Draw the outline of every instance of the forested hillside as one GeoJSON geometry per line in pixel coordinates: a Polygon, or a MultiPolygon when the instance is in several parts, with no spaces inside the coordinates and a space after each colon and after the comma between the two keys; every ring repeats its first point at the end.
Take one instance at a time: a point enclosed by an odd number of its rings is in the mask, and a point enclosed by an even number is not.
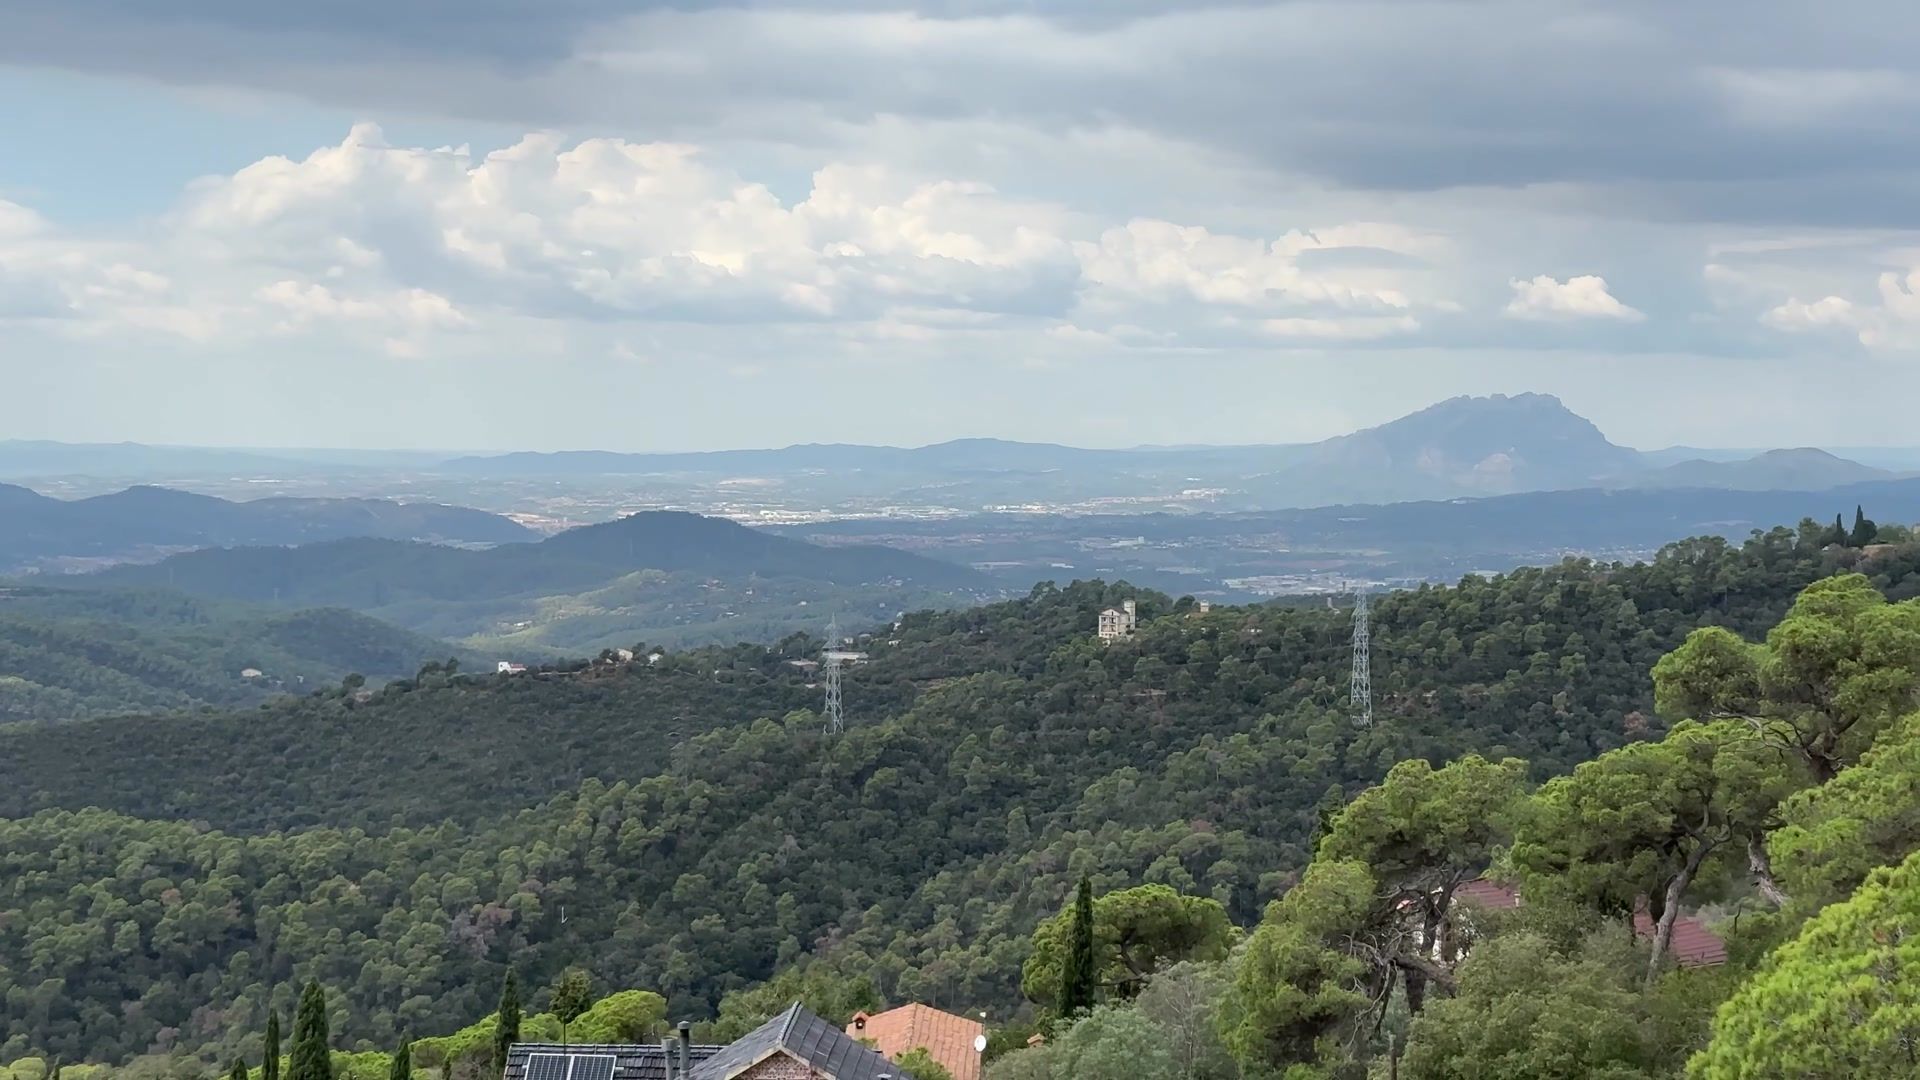
{"type": "Polygon", "coordinates": [[[0,724],[18,721],[53,722],[105,715],[211,706],[228,707],[257,704],[283,694],[301,694],[354,673],[378,683],[414,673],[423,663],[444,661],[459,652],[448,645],[345,610],[313,609],[281,612],[154,589],[75,589],[25,581],[0,584],[0,724]]]}
{"type": "Polygon", "coordinates": [[[646,512],[604,524],[569,530],[535,544],[517,544],[477,550],[387,540],[357,539],[301,546],[212,549],[185,553],[153,565],[120,567],[89,578],[111,584],[166,585],[204,596],[286,606],[330,606],[354,609],[421,633],[482,647],[549,655],[590,653],[629,644],[638,636],[675,645],[769,639],[809,626],[821,631],[833,613],[868,623],[913,607],[964,602],[992,588],[987,578],[967,567],[880,546],[823,547],[712,518],[678,512],[646,512]]]}
{"type": "Polygon", "coordinates": [[[405,1033],[451,1032],[489,1011],[508,964],[542,986],[570,964],[667,995],[675,1014],[697,1013],[799,961],[870,980],[877,995],[1014,1009],[1032,932],[1087,874],[1101,892],[1152,881],[1214,900],[1241,927],[1301,879],[1329,815],[1404,759],[1523,758],[1515,783],[1541,781],[1636,740],[1663,736],[1649,671],[1700,625],[1758,638],[1809,582],[1856,567],[1890,597],[1917,590],[1920,548],[1863,553],[1819,544],[1818,531],[1779,530],[1739,548],[1715,540],[1677,544],[1647,566],[1564,565],[1381,597],[1375,608],[1377,725],[1358,730],[1345,706],[1347,612],[1314,607],[1214,608],[1139,594],[1144,624],[1135,639],[1104,647],[1091,636],[1097,611],[1134,591],[1098,583],[1040,587],[1018,602],[905,618],[848,678],[849,732],[825,737],[803,672],[786,663],[818,642],[670,653],[660,661],[515,677],[426,674],[363,700],[343,689],[259,711],[0,731],[0,868],[0,969],[8,1004],[0,1061],[35,1052],[114,1062],[159,1049],[219,1056],[247,1047],[293,983],[314,977],[335,990],[342,1046],[391,1047],[405,1033]]]}

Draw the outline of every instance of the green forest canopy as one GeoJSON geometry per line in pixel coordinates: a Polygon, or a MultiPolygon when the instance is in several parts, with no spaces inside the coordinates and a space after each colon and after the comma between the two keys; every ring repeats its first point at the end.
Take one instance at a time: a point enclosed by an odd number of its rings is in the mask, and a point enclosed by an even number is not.
{"type": "Polygon", "coordinates": [[[303,692],[357,673],[377,683],[415,673],[422,664],[466,655],[443,643],[342,609],[273,610],[235,602],[200,599],[169,590],[84,588],[0,581],[0,723],[61,721],[132,712],[255,705],[282,694],[303,692]]]}
{"type": "MultiPolygon", "coordinates": [[[[788,664],[818,642],[672,652],[657,665],[605,666],[529,679],[426,674],[362,700],[338,690],[245,713],[109,719],[0,732],[0,928],[0,979],[8,1004],[0,1061],[32,1054],[122,1063],[158,1049],[225,1061],[309,978],[334,991],[337,1047],[385,1050],[407,1033],[453,1032],[488,1012],[509,963],[543,985],[576,964],[665,995],[676,1015],[709,1013],[779,971],[813,963],[867,982],[882,1000],[928,999],[1015,1011],[1031,931],[1056,911],[1082,872],[1104,893],[1148,882],[1209,900],[1246,928],[1309,867],[1331,789],[1337,806],[1405,760],[1520,759],[1531,784],[1665,730],[1647,673],[1697,626],[1720,625],[1753,639],[1782,618],[1804,585],[1859,565],[1888,596],[1914,591],[1915,550],[1862,557],[1780,530],[1742,546],[1691,540],[1638,567],[1577,562],[1383,597],[1376,610],[1378,724],[1357,730],[1344,708],[1345,614],[1316,608],[1197,608],[1122,587],[1083,582],[976,610],[908,616],[848,681],[853,730],[824,738],[804,673],[788,664]],[[1142,632],[1110,648],[1092,641],[1093,614],[1124,596],[1142,601],[1142,632]]],[[[1349,866],[1379,873],[1391,855],[1354,841],[1361,862],[1336,861],[1300,889],[1350,890],[1349,866]]],[[[1314,957],[1308,926],[1268,970],[1314,957]]],[[[1331,956],[1315,966],[1337,991],[1351,964],[1331,956]]]]}

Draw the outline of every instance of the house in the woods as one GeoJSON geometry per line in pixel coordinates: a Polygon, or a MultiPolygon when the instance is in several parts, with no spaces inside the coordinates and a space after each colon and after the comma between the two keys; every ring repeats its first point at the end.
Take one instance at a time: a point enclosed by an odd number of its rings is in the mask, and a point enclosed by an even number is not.
{"type": "Polygon", "coordinates": [[[875,1047],[887,1058],[896,1059],[916,1049],[922,1049],[957,1080],[980,1080],[986,1039],[986,1026],[979,1021],[915,1003],[876,1014],[856,1013],[846,1030],[848,1034],[875,1047]]]}
{"type": "MultiPolygon", "coordinates": [[[[1681,915],[1675,918],[1668,954],[1678,966],[1691,968],[1716,966],[1725,963],[1728,955],[1724,941],[1697,918],[1681,915]]],[[[1472,908],[1477,907],[1487,910],[1510,910],[1521,906],[1521,896],[1514,886],[1484,878],[1478,878],[1461,884],[1454,894],[1454,903],[1466,905],[1464,918],[1470,927],[1472,908]]],[[[1652,938],[1654,928],[1653,921],[1643,905],[1634,915],[1634,930],[1641,938],[1652,938]]]]}
{"type": "Polygon", "coordinates": [[[725,1045],[693,1045],[688,1024],[658,1045],[549,1044],[519,1043],[509,1049],[502,1080],[916,1080],[877,1051],[797,1003],[740,1039],[725,1045]]]}
{"type": "Polygon", "coordinates": [[[1135,601],[1127,600],[1118,608],[1107,608],[1098,615],[1097,634],[1101,641],[1110,642],[1130,636],[1138,626],[1137,605],[1135,601]]]}

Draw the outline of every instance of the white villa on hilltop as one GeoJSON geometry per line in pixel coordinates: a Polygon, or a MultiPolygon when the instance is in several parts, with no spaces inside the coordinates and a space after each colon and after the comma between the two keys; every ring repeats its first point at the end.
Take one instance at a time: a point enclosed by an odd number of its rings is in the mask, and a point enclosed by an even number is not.
{"type": "Polygon", "coordinates": [[[1105,642],[1110,642],[1130,636],[1137,627],[1138,622],[1136,601],[1127,600],[1118,608],[1109,608],[1101,612],[1098,619],[1098,638],[1105,642]]]}

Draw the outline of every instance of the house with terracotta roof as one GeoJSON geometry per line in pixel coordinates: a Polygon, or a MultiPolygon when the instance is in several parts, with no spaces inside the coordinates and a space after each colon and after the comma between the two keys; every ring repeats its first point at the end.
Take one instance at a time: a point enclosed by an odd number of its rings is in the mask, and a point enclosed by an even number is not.
{"type": "Polygon", "coordinates": [[[552,1044],[518,1043],[509,1048],[502,1080],[916,1080],[888,1058],[797,1003],[739,1039],[727,1045],[694,1045],[688,1023],[658,1045],[552,1044]]]}
{"type": "MultiPolygon", "coordinates": [[[[1677,965],[1688,968],[1717,966],[1727,961],[1727,951],[1724,941],[1697,918],[1681,915],[1675,921],[1668,951],[1677,965]]],[[[1470,923],[1472,908],[1477,906],[1486,910],[1510,910],[1520,906],[1521,898],[1517,887],[1485,878],[1478,878],[1459,885],[1454,894],[1455,902],[1466,904],[1470,923]]],[[[1644,905],[1634,913],[1634,931],[1642,938],[1652,938],[1654,929],[1653,922],[1644,905]]]]}
{"type": "Polygon", "coordinates": [[[895,1060],[916,1049],[924,1048],[932,1059],[948,1071],[955,1080],[977,1080],[981,1077],[986,1028],[981,1022],[916,1003],[875,1014],[856,1013],[845,1030],[847,1034],[873,1046],[888,1059],[895,1060]]]}

